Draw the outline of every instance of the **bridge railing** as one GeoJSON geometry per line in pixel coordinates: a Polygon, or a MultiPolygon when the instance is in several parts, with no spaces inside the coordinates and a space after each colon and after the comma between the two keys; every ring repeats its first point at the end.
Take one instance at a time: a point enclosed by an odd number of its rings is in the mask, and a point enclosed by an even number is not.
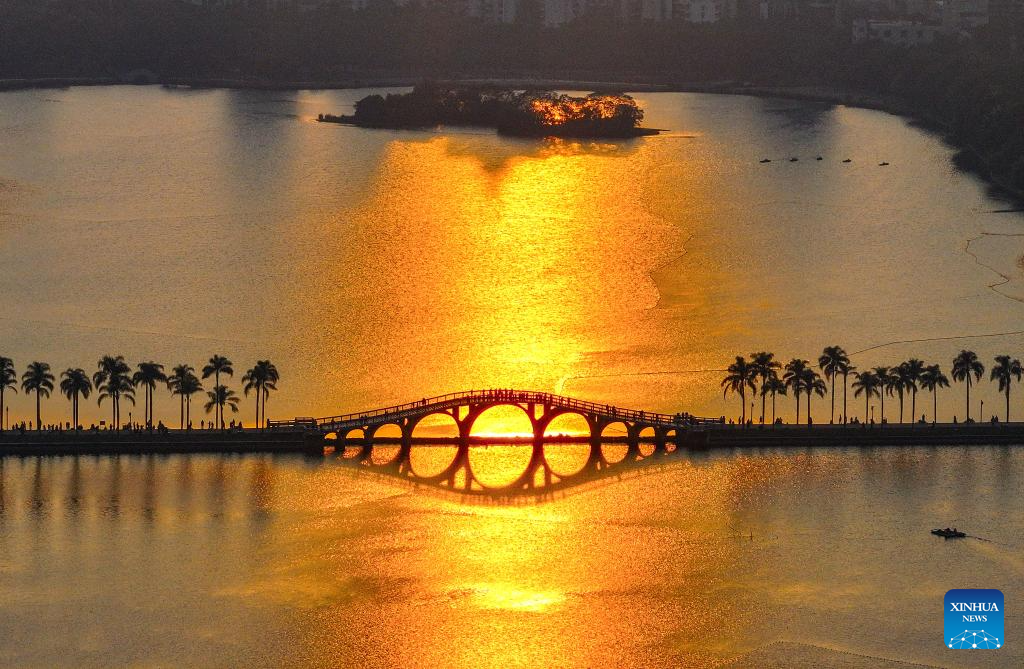
{"type": "Polygon", "coordinates": [[[507,389],[488,389],[463,391],[427,398],[412,402],[366,411],[316,418],[299,418],[289,421],[269,421],[267,426],[273,429],[309,429],[357,425],[369,422],[377,422],[383,419],[398,419],[411,414],[419,414],[427,410],[436,410],[458,406],[474,401],[545,404],[588,413],[596,413],[609,417],[643,423],[687,425],[720,424],[723,419],[692,416],[686,413],[668,414],[621,408],[607,404],[603,404],[542,392],[507,389]]]}

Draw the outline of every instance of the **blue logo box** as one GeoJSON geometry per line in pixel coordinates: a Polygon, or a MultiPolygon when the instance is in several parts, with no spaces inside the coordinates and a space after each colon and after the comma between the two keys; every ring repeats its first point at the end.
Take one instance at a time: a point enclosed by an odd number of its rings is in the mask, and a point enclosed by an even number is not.
{"type": "Polygon", "coordinates": [[[944,641],[947,648],[954,649],[998,649],[1004,645],[1004,594],[998,589],[954,589],[947,592],[944,598],[944,641]]]}

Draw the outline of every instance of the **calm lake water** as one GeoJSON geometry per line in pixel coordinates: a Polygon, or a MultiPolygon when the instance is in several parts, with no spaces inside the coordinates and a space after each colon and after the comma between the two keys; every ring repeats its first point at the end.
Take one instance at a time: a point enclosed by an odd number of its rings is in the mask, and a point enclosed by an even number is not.
{"type": "MultiPolygon", "coordinates": [[[[652,409],[714,415],[739,413],[736,399],[722,400],[718,371],[735,355],[768,348],[784,359],[814,356],[834,342],[853,352],[894,341],[1020,331],[1024,315],[1024,214],[991,212],[1013,207],[990,197],[977,179],[954,171],[949,149],[937,138],[885,113],[788,101],[691,94],[640,94],[649,126],[671,130],[657,138],[605,143],[509,139],[481,129],[392,133],[315,123],[318,112],[344,112],[368,91],[307,92],[191,91],[143,87],[27,91],[0,94],[0,351],[21,366],[34,359],[92,370],[102,353],[200,366],[214,351],[230,356],[241,372],[259,358],[273,359],[284,377],[268,408],[268,416],[326,415],[477,387],[526,387],[652,409]]],[[[854,356],[856,366],[892,364],[913,356],[947,365],[961,346],[973,346],[987,363],[995,353],[1024,354],[1024,335],[892,345],[854,356]]],[[[940,413],[965,415],[962,387],[940,393],[940,413]]],[[[157,417],[177,421],[177,404],[163,392],[156,400],[157,417]]],[[[66,400],[44,402],[44,421],[67,419],[66,400]]],[[[997,411],[1000,397],[986,381],[975,396],[997,411]]],[[[35,412],[29,397],[12,400],[12,420],[35,412]]],[[[82,406],[83,421],[99,420],[109,413],[89,401],[82,406]]],[[[816,420],[827,419],[825,404],[816,399],[816,420]]],[[[793,404],[782,400],[778,410],[789,419],[793,404]]],[[[253,421],[251,400],[239,417],[253,421]]]]}
{"type": "MultiPolygon", "coordinates": [[[[481,129],[390,133],[315,123],[316,113],[345,111],[368,91],[315,92],[187,91],[142,86],[0,93],[0,351],[22,366],[33,359],[91,370],[102,353],[199,366],[214,352],[230,356],[240,372],[260,357],[274,360],[283,378],[268,407],[270,417],[331,414],[475,387],[516,386],[674,413],[738,414],[738,402],[722,398],[717,371],[734,355],[767,348],[783,359],[815,356],[825,344],[843,344],[861,367],[919,357],[944,363],[968,345],[987,362],[998,352],[1024,355],[1024,335],[955,339],[1024,329],[1024,216],[952,166],[950,151],[936,137],[884,113],[787,101],[685,94],[640,94],[649,125],[670,130],[657,138],[605,143],[506,139],[481,129]]],[[[549,498],[482,502],[368,473],[338,458],[166,457],[0,459],[0,666],[680,666],[999,667],[1024,665],[1018,634],[1024,590],[1024,450],[977,448],[737,452],[673,458],[549,498]],[[995,652],[948,651],[942,644],[942,596],[948,588],[1002,588],[1007,601],[1007,646],[995,652]],[[943,542],[927,530],[954,524],[981,538],[943,542]]],[[[496,483],[515,476],[527,450],[499,446],[473,456],[496,483]]],[[[480,420],[481,432],[513,431],[525,418],[509,409],[480,420]]],[[[964,416],[961,387],[940,394],[939,417],[964,416]]],[[[43,403],[44,421],[66,420],[67,401],[55,397],[43,403]]],[[[990,412],[1003,405],[985,381],[971,396],[990,412]]],[[[31,417],[32,400],[9,394],[12,421],[31,417]]],[[[178,406],[161,392],[156,417],[175,422],[178,406]]],[[[414,453],[413,465],[430,469],[440,452],[414,453]]],[[[82,406],[85,422],[106,418],[108,407],[82,406]]],[[[580,453],[564,447],[551,457],[570,468],[580,453]]],[[[826,403],[816,399],[815,418],[828,420],[826,403]]],[[[781,399],[778,412],[789,419],[792,400],[781,399]]],[[[252,423],[251,400],[239,415],[252,423]]]]}
{"type": "Polygon", "coordinates": [[[894,667],[1009,667],[1024,664],[1019,632],[1024,624],[1024,515],[1019,496],[1024,482],[1024,450],[975,448],[737,452],[690,458],[674,456],[617,480],[598,482],[552,500],[518,504],[480,503],[358,471],[339,460],[259,457],[0,458],[0,665],[7,667],[97,666],[628,667],[894,667]],[[943,647],[942,602],[946,589],[1000,587],[1006,596],[1007,646],[997,651],[954,651],[943,647]],[[932,526],[955,524],[984,539],[944,540],[927,533],[932,526]]]}

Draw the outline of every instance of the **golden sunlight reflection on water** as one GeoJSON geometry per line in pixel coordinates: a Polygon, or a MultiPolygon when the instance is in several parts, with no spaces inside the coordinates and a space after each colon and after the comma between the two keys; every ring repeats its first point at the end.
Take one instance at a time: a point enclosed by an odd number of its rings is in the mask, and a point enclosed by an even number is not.
{"type": "MultiPolygon", "coordinates": [[[[1015,556],[1022,515],[1002,513],[995,499],[1011,499],[1024,477],[1022,453],[1008,448],[940,449],[915,448],[683,455],[537,503],[466,500],[329,458],[174,456],[0,460],[0,611],[7,637],[22,641],[0,647],[4,666],[109,665],[214,666],[712,667],[748,652],[769,658],[777,641],[793,642],[806,666],[829,666],[847,650],[880,667],[887,657],[924,665],[949,665],[929,613],[950,584],[948,574],[968,571],[981,582],[999,585],[1009,598],[1024,596],[1024,572],[1015,556]],[[941,517],[971,528],[992,542],[936,543],[926,530],[941,517]],[[885,617],[891,634],[876,634],[878,617],[885,617]],[[892,583],[914,583],[895,592],[892,583]]],[[[1020,661],[1020,650],[1007,645],[1005,655],[972,655],[966,666],[994,667],[1020,661]]]]}

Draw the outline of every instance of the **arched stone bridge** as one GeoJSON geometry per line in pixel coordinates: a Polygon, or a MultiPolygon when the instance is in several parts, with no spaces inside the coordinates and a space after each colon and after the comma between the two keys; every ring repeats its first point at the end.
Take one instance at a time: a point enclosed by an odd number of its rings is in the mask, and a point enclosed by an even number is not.
{"type": "Polygon", "coordinates": [[[532,447],[532,456],[525,470],[507,489],[533,489],[542,473],[544,486],[567,483],[571,477],[584,476],[611,466],[601,448],[605,427],[620,423],[625,426],[625,435],[614,439],[627,444],[626,461],[634,461],[642,457],[640,446],[642,442],[653,443],[653,455],[685,446],[702,426],[724,423],[724,418],[703,418],[684,413],[668,414],[616,407],[543,392],[508,389],[490,389],[459,392],[375,410],[318,418],[298,418],[288,421],[268,421],[269,429],[300,429],[334,438],[335,448],[344,453],[347,448],[358,448],[357,461],[371,464],[374,445],[384,441],[375,437],[382,427],[391,425],[399,427],[401,438],[387,440],[399,444],[395,457],[379,467],[388,467],[413,479],[470,491],[487,488],[473,474],[469,459],[469,447],[479,439],[472,436],[473,425],[484,412],[498,406],[515,406],[523,410],[530,421],[533,436],[524,440],[532,447]],[[435,415],[449,416],[457,426],[458,436],[447,441],[457,446],[457,452],[450,465],[439,473],[427,477],[417,476],[410,466],[410,456],[416,427],[426,418],[435,415]],[[546,435],[546,431],[556,418],[567,414],[581,416],[588,424],[589,434],[575,440],[590,443],[589,457],[584,467],[570,477],[557,474],[548,464],[544,456],[544,444],[567,439],[546,435]]]}

